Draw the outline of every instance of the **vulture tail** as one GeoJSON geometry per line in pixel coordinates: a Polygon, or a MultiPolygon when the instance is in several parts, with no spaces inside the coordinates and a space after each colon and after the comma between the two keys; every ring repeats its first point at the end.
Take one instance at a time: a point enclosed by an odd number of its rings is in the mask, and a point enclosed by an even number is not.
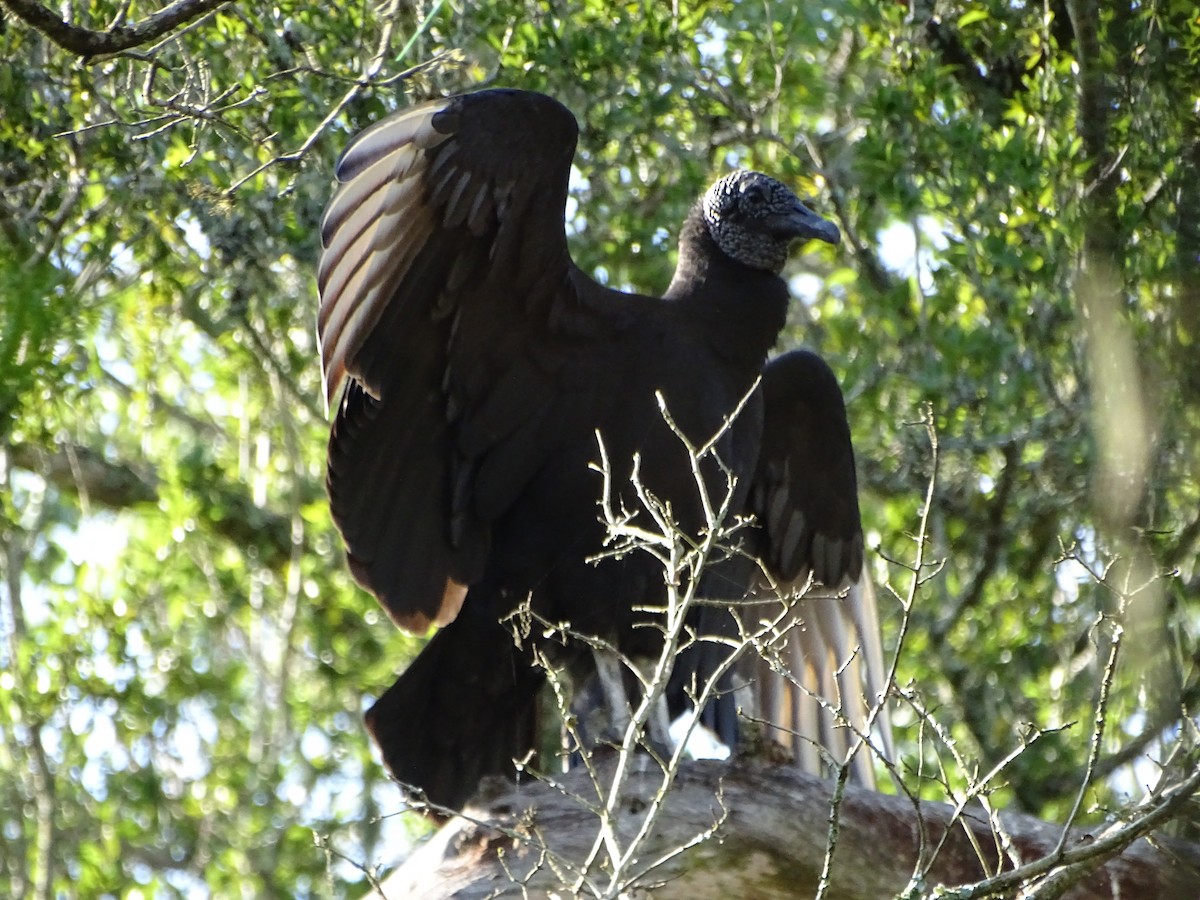
{"type": "Polygon", "coordinates": [[[435,806],[459,811],[475,793],[482,777],[496,775],[515,778],[515,759],[522,759],[536,743],[538,697],[545,673],[534,667],[506,629],[496,622],[462,616],[438,632],[389,690],[366,713],[366,723],[392,776],[409,792],[435,806]]]}

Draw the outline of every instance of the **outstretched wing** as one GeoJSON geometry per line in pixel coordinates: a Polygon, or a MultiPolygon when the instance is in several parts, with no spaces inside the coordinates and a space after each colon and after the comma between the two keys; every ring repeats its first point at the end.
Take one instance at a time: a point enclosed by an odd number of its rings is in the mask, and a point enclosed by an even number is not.
{"type": "MultiPolygon", "coordinates": [[[[780,623],[779,636],[768,658],[757,660],[753,677],[758,717],[779,728],[778,737],[792,747],[798,764],[807,771],[822,772],[819,745],[841,761],[855,736],[838,722],[838,715],[815,698],[822,698],[858,729],[864,726],[870,709],[886,684],[874,591],[863,571],[863,543],[853,451],[843,398],[834,374],[818,355],[801,349],[771,360],[763,372],[764,422],[762,442],[749,505],[759,523],[757,553],[775,587],[762,583],[755,593],[766,598],[776,588],[784,595],[804,588],[810,579],[818,584],[801,597],[780,623]]],[[[860,752],[853,768],[860,782],[874,784],[870,755],[860,752]]],[[[876,724],[886,751],[891,751],[890,729],[885,715],[876,724]]]]}
{"type": "Polygon", "coordinates": [[[756,473],[751,489],[750,509],[759,521],[762,538],[759,556],[775,579],[788,583],[803,582],[811,572],[814,580],[829,586],[857,580],[862,570],[863,544],[854,457],[843,398],[835,375],[817,354],[799,349],[771,360],[763,370],[764,425],[756,473]]]}
{"type": "Polygon", "coordinates": [[[545,427],[558,394],[557,373],[573,350],[572,341],[587,340],[604,316],[585,301],[596,285],[582,276],[569,259],[563,222],[569,175],[578,129],[571,112],[547,96],[515,90],[488,90],[404,110],[376,124],[353,140],[336,167],[338,185],[323,217],[318,328],[327,402],[345,386],[330,440],[328,482],[333,516],[343,534],[352,571],[380,600],[399,625],[414,632],[451,621],[486,560],[489,522],[502,512],[530,479],[552,438],[545,427]]]}

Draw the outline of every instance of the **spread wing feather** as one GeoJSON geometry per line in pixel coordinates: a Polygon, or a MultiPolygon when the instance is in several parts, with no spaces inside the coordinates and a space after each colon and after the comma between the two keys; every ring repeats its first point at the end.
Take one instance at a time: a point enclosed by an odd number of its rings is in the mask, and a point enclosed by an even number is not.
{"type": "MultiPolygon", "coordinates": [[[[775,585],[759,584],[758,597],[802,593],[810,581],[818,583],[797,599],[782,623],[771,655],[754,661],[755,716],[777,727],[776,737],[793,749],[797,764],[807,771],[820,772],[825,768],[817,743],[840,763],[853,743],[855,734],[839,721],[839,713],[857,729],[863,728],[877,697],[887,688],[874,590],[863,570],[863,544],[853,452],[842,394],[833,373],[817,355],[801,349],[773,359],[763,372],[764,422],[762,444],[748,506],[759,522],[757,554],[775,585]]],[[[859,752],[852,769],[860,782],[875,784],[870,754],[859,752]]],[[[876,734],[886,754],[891,755],[890,727],[885,713],[876,722],[876,734]]]]}
{"type": "Polygon", "coordinates": [[[821,358],[810,351],[798,350],[776,357],[764,369],[762,383],[765,412],[761,449],[751,496],[751,510],[758,518],[765,538],[761,556],[775,577],[786,582],[804,581],[811,572],[814,580],[830,586],[858,579],[863,564],[863,545],[853,453],[844,402],[835,376],[821,358]]]}
{"type": "Polygon", "coordinates": [[[563,213],[578,127],[571,113],[551,98],[520,91],[490,90],[415,107],[381,121],[351,142],[336,167],[337,187],[322,219],[318,328],[327,403],[342,393],[329,450],[329,489],[333,514],[343,534],[354,575],[376,594],[400,626],[417,631],[455,618],[464,587],[479,578],[486,558],[489,524],[517,494],[549,450],[539,423],[568,400],[555,370],[565,357],[555,336],[569,323],[571,340],[603,327],[604,311],[589,303],[588,291],[603,291],[575,268],[567,250],[563,213]]]}

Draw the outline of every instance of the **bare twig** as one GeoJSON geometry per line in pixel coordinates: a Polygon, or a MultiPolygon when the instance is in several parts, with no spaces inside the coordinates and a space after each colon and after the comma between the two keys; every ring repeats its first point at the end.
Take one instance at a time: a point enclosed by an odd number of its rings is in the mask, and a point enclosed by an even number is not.
{"type": "MultiPolygon", "coordinates": [[[[384,24],[374,53],[358,80],[354,82],[341,98],[295,150],[277,155],[263,163],[233,183],[225,192],[226,196],[231,195],[249,181],[276,164],[297,162],[303,158],[328,128],[358,96],[369,87],[390,85],[441,64],[444,60],[452,56],[452,52],[436,54],[429,59],[384,79],[377,79],[387,57],[387,51],[391,44],[399,0],[390,0],[382,15],[384,24]]],[[[437,0],[435,6],[425,17],[404,46],[399,58],[406,56],[417,40],[427,29],[444,4],[445,0],[437,0]]]]}

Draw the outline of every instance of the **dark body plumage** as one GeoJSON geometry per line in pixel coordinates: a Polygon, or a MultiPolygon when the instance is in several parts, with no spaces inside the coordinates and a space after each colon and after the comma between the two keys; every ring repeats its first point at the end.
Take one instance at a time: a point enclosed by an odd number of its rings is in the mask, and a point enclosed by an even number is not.
{"type": "MultiPolygon", "coordinates": [[[[628,655],[657,652],[654,630],[632,627],[636,608],[662,602],[662,568],[646,553],[587,563],[601,547],[597,431],[602,435],[617,489],[626,489],[635,453],[646,488],[671,502],[678,521],[694,534],[704,522],[684,448],[664,423],[654,395],[659,390],[678,426],[697,444],[713,436],[762,374],[764,381],[717,447],[738,478],[734,509],[756,514],[764,526],[753,535],[754,549],[784,583],[802,580],[813,570],[830,585],[858,579],[863,555],[852,456],[840,391],[828,368],[812,354],[794,353],[762,368],[785,321],[789,293],[779,274],[791,242],[812,237],[836,242],[838,229],[802,206],[782,184],[757,173],[736,173],[717,183],[695,207],[682,228],[678,270],[663,299],[629,295],[603,287],[576,268],[568,253],[562,217],[578,127],[567,109],[543,94],[493,89],[407,110],[366,130],[338,162],[339,185],[322,222],[319,331],[329,400],[345,387],[330,438],[328,480],[333,516],[343,534],[352,571],[402,627],[419,633],[434,623],[444,627],[367,716],[391,773],[440,804],[460,806],[484,774],[507,773],[532,744],[536,698],[543,676],[498,620],[527,598],[543,618],[617,641],[628,655]]],[[[750,565],[721,572],[724,596],[741,596],[756,582],[750,565]]],[[[586,647],[559,654],[577,660],[586,647]]]]}

